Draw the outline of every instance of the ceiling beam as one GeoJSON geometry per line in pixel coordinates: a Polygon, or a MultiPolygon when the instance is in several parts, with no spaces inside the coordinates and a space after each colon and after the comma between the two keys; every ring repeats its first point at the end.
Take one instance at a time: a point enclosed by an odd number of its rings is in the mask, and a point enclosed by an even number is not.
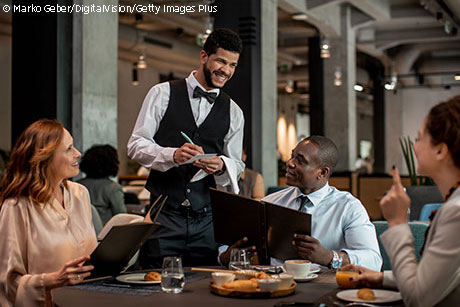
{"type": "Polygon", "coordinates": [[[366,34],[376,30],[368,28],[367,31],[359,30],[357,37],[357,44],[374,44],[377,49],[384,50],[403,44],[427,43],[436,42],[459,40],[460,37],[447,36],[441,26],[437,27],[418,28],[410,29],[380,31],[376,31],[373,36],[366,34]]]}
{"type": "Polygon", "coordinates": [[[317,8],[325,7],[330,5],[343,3],[346,0],[306,0],[306,5],[309,10],[317,8]]]}
{"type": "Polygon", "coordinates": [[[284,51],[278,50],[277,53],[278,60],[291,63],[294,65],[303,65],[307,64],[308,61],[306,59],[296,56],[284,51]]]}
{"type": "Polygon", "coordinates": [[[412,20],[418,22],[422,20],[428,22],[433,21],[433,17],[429,12],[419,5],[409,5],[411,6],[405,5],[403,6],[401,5],[397,6],[391,6],[391,19],[405,19],[412,20]]]}
{"type": "Polygon", "coordinates": [[[364,26],[364,25],[374,21],[374,19],[368,15],[364,13],[355,7],[352,7],[351,10],[351,26],[353,27],[364,26]]]}
{"type": "Polygon", "coordinates": [[[129,50],[139,52],[143,51],[146,52],[147,56],[162,57],[172,62],[181,63],[197,67],[199,66],[199,61],[198,56],[201,49],[197,45],[188,44],[176,39],[150,32],[138,29],[125,25],[119,25],[119,47],[129,50]]]}
{"type": "Polygon", "coordinates": [[[307,20],[305,21],[316,27],[324,36],[329,37],[337,37],[340,33],[340,6],[336,5],[320,6],[315,9],[308,9],[306,1],[292,0],[278,0],[278,7],[289,14],[302,13],[307,15],[307,20]]]}
{"type": "Polygon", "coordinates": [[[348,2],[369,16],[377,21],[383,21],[391,19],[390,12],[390,0],[348,0],[348,2]]]}

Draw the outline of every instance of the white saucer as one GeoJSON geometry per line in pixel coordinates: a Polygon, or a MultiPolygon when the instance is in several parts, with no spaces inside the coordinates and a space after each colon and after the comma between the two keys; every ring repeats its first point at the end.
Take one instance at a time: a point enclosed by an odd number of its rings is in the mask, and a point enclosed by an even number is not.
{"type": "Polygon", "coordinates": [[[319,264],[313,263],[312,263],[310,267],[310,271],[309,274],[315,274],[320,272],[321,270],[321,268],[319,264]]]}
{"type": "Polygon", "coordinates": [[[316,274],[309,274],[308,276],[302,277],[295,277],[294,280],[298,282],[307,282],[317,278],[319,276],[316,274]]]}
{"type": "Polygon", "coordinates": [[[159,284],[162,282],[160,281],[148,281],[144,280],[144,275],[145,277],[146,273],[131,273],[133,274],[128,274],[120,275],[116,277],[116,280],[120,282],[129,284],[144,285],[159,284]]]}

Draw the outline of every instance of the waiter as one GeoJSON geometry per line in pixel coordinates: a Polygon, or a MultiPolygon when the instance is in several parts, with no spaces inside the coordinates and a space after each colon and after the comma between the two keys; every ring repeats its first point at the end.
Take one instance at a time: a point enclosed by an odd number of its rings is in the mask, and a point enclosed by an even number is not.
{"type": "Polygon", "coordinates": [[[184,266],[193,266],[217,264],[217,245],[214,238],[209,188],[218,184],[224,186],[231,185],[234,192],[238,194],[238,178],[244,168],[244,164],[241,160],[244,120],[243,113],[236,103],[227,95],[221,89],[234,74],[242,48],[242,43],[237,34],[228,29],[216,29],[209,35],[200,54],[200,66],[185,79],[158,84],[152,87],[145,98],[133,131],[128,143],[128,156],[151,170],[145,187],[151,192],[151,203],[161,194],[169,197],[157,220],[162,225],[144,245],[140,255],[140,263],[143,268],[152,268],[161,267],[163,257],[177,255],[182,256],[184,266]],[[198,160],[190,164],[182,164],[196,155],[206,153],[216,153],[214,157],[198,160]]]}

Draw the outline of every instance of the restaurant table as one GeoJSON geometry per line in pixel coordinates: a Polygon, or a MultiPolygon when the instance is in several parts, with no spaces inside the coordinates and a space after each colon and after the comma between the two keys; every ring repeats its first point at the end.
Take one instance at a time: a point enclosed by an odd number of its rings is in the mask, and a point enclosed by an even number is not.
{"type": "MultiPolygon", "coordinates": [[[[87,307],[99,307],[108,306],[112,307],[123,306],[143,306],[192,307],[197,306],[201,307],[210,306],[228,307],[233,306],[273,306],[277,303],[282,302],[308,302],[317,304],[324,303],[328,306],[334,306],[329,298],[330,297],[337,301],[335,295],[339,290],[335,281],[335,273],[327,269],[322,269],[317,278],[309,282],[301,283],[297,283],[297,287],[294,294],[284,297],[278,298],[256,299],[221,297],[210,292],[211,273],[207,272],[195,272],[191,273],[190,269],[186,267],[186,283],[183,292],[179,294],[167,294],[161,292],[161,288],[158,284],[158,291],[149,295],[132,295],[127,293],[119,294],[78,289],[74,287],[68,287],[56,289],[54,293],[54,300],[57,306],[62,307],[82,306],[87,307]],[[192,282],[187,282],[187,273],[195,275],[192,282]]],[[[384,306],[395,306],[399,307],[404,306],[401,301],[392,305],[386,304],[384,306]]]]}

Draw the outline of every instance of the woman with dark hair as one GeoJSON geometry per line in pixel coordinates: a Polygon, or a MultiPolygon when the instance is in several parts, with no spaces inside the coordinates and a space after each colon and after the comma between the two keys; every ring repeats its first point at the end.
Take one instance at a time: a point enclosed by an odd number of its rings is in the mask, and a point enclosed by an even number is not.
{"type": "Polygon", "coordinates": [[[406,219],[410,201],[401,183],[398,169],[394,168],[393,181],[393,186],[380,203],[385,218],[388,222],[389,229],[381,235],[381,239],[392,265],[393,271],[375,272],[362,267],[357,267],[361,274],[351,279],[371,287],[397,286],[404,300],[405,306],[458,306],[460,299],[460,238],[458,233],[460,228],[460,96],[456,96],[448,101],[438,104],[432,108],[419,130],[417,139],[413,147],[418,161],[418,173],[433,178],[446,202],[435,216],[428,232],[422,257],[418,264],[413,243],[413,238],[406,219]]]}
{"type": "Polygon", "coordinates": [[[77,284],[90,274],[93,266],[83,265],[97,244],[91,218],[89,194],[83,186],[66,180],[78,175],[80,152],[73,147],[73,140],[69,132],[57,120],[39,120],[31,125],[21,134],[12,151],[9,165],[1,185],[0,200],[0,280],[0,302],[7,301],[7,306],[53,306],[51,292],[53,288],[77,284]]]}
{"type": "Polygon", "coordinates": [[[103,224],[106,224],[112,216],[121,213],[126,213],[126,207],[124,203],[124,194],[120,185],[109,178],[117,175],[118,171],[119,162],[116,149],[109,145],[95,145],[85,152],[82,158],[80,168],[86,174],[86,178],[77,181],[84,185],[89,191],[92,204],[97,210],[101,218],[103,224]]]}

